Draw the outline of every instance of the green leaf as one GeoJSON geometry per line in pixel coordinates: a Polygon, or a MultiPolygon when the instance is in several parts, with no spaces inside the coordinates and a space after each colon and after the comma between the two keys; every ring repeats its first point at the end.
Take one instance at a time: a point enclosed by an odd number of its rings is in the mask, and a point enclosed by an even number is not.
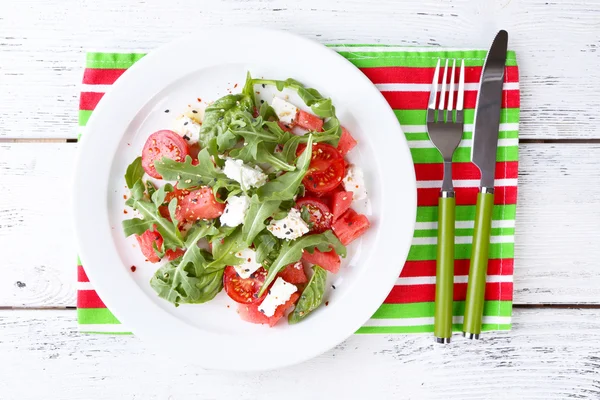
{"type": "Polygon", "coordinates": [[[281,246],[281,241],[275,237],[269,232],[265,230],[258,234],[254,240],[253,244],[256,250],[256,261],[260,263],[268,270],[270,266],[278,256],[279,250],[281,246]]]}
{"type": "Polygon", "coordinates": [[[152,202],[158,207],[160,207],[164,203],[167,192],[172,192],[174,187],[170,184],[165,184],[165,185],[161,187],[152,194],[151,197],[152,202]]]}
{"type": "Polygon", "coordinates": [[[137,157],[126,169],[125,179],[128,189],[132,189],[136,182],[142,179],[144,174],[144,170],[142,166],[142,157],[137,157]]]}
{"type": "Polygon", "coordinates": [[[252,104],[253,108],[256,105],[254,91],[254,86],[252,78],[250,73],[248,70],[245,84],[242,90],[242,94],[251,99],[252,100],[252,104]]]}
{"type": "Polygon", "coordinates": [[[243,249],[247,248],[242,239],[242,232],[241,227],[237,227],[230,235],[221,240],[212,240],[212,247],[213,261],[207,265],[206,270],[210,272],[224,268],[229,265],[239,265],[243,260],[235,256],[236,253],[243,249]]]}
{"type": "Polygon", "coordinates": [[[227,178],[221,171],[217,170],[212,161],[209,153],[207,149],[202,149],[198,155],[199,165],[192,165],[192,160],[190,156],[187,156],[184,162],[177,162],[168,158],[164,157],[159,161],[155,163],[155,167],[165,180],[178,180],[178,189],[183,189],[202,186],[220,187],[224,187],[229,190],[240,189],[239,184],[236,182],[227,178]]]}
{"type": "Polygon", "coordinates": [[[346,253],[346,249],[339,241],[330,229],[329,230],[323,233],[304,236],[295,240],[283,243],[279,255],[270,267],[263,286],[259,295],[261,295],[276,277],[279,272],[286,266],[300,260],[304,250],[313,253],[315,249],[324,252],[330,251],[332,247],[338,255],[345,257],[346,253]]]}
{"type": "Polygon", "coordinates": [[[178,306],[183,303],[188,304],[200,304],[211,300],[222,290],[223,280],[223,270],[220,270],[196,276],[194,272],[185,267],[182,263],[168,263],[157,270],[150,282],[151,286],[158,295],[160,297],[178,306]]]}
{"type": "Polygon", "coordinates": [[[303,205],[301,208],[300,213],[301,213],[301,217],[308,226],[310,230],[314,227],[314,223],[312,220],[311,214],[307,206],[303,205]]]}
{"type": "Polygon", "coordinates": [[[185,239],[185,246],[186,250],[182,257],[180,262],[183,267],[185,267],[190,263],[192,264],[195,272],[195,276],[199,276],[203,273],[207,263],[205,258],[202,254],[200,249],[197,244],[198,244],[199,240],[212,235],[218,234],[219,231],[213,224],[206,221],[197,221],[188,232],[185,239]]]}
{"type": "Polygon", "coordinates": [[[149,196],[152,197],[152,196],[157,190],[156,186],[150,181],[149,180],[145,182],[146,188],[146,190],[149,196]]]}
{"type": "Polygon", "coordinates": [[[262,163],[269,164],[275,171],[292,171],[296,169],[295,166],[284,161],[281,156],[276,155],[274,151],[276,144],[267,144],[262,141],[251,141],[241,148],[232,150],[230,154],[231,157],[242,160],[247,163],[262,163]]]}
{"type": "Polygon", "coordinates": [[[265,220],[273,215],[273,213],[277,211],[281,202],[277,200],[269,201],[259,201],[257,196],[254,195],[245,216],[242,228],[242,235],[241,240],[249,247],[257,235],[266,228],[265,220]]]}
{"type": "Polygon", "coordinates": [[[150,221],[138,218],[133,218],[128,220],[124,220],[122,223],[123,230],[126,237],[133,235],[139,235],[143,234],[147,230],[152,228],[152,221],[150,221]]]}
{"type": "Polygon", "coordinates": [[[327,273],[323,268],[317,265],[313,265],[313,274],[310,280],[299,299],[293,312],[289,314],[288,319],[289,323],[292,324],[299,322],[315,309],[322,303],[326,287],[327,273]]]}
{"type": "Polygon", "coordinates": [[[265,102],[264,104],[263,102],[259,110],[259,114],[263,121],[268,121],[272,118],[277,120],[277,116],[274,109],[267,103],[265,102]]]}
{"type": "Polygon", "coordinates": [[[312,152],[312,135],[310,135],[308,141],[306,150],[302,154],[297,160],[295,171],[285,173],[273,180],[258,188],[257,193],[260,201],[275,200],[287,200],[292,199],[297,192],[310,164],[312,152]]]}
{"type": "MultiPolygon", "coordinates": [[[[144,183],[140,180],[138,180],[134,185],[132,189],[131,190],[131,198],[128,200],[131,200],[131,204],[136,200],[140,200],[143,199],[145,191],[145,187],[144,183]]],[[[132,206],[130,204],[126,204],[130,206],[132,206]]]]}
{"type": "Polygon", "coordinates": [[[202,148],[207,147],[210,142],[228,130],[228,127],[231,121],[233,113],[239,111],[247,111],[252,112],[254,105],[254,99],[244,94],[229,94],[217,100],[211,105],[206,108],[203,122],[199,137],[199,142],[202,148]]]}
{"type": "MultiPolygon", "coordinates": [[[[157,205],[152,202],[143,199],[137,200],[135,198],[131,198],[131,206],[139,212],[147,223],[149,227],[156,226],[156,228],[163,238],[165,249],[173,249],[184,247],[184,244],[178,227],[172,222],[160,215],[157,205]]],[[[126,234],[131,232],[136,222],[129,222],[123,220],[123,227],[126,232],[126,234]]],[[[138,181],[141,185],[143,187],[142,181],[138,181]]]]}

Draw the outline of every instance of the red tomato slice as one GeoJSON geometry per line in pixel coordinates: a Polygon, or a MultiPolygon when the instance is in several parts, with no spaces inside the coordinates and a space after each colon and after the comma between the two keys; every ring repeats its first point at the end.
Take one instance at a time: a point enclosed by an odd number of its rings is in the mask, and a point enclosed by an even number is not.
{"type": "Polygon", "coordinates": [[[337,149],[343,157],[348,153],[357,145],[357,141],[352,137],[348,130],[342,127],[342,134],[338,143],[337,149]]]}
{"type": "Polygon", "coordinates": [[[226,266],[223,279],[224,283],[224,289],[231,299],[242,304],[249,304],[261,302],[267,296],[267,291],[260,297],[258,297],[258,293],[263,285],[268,272],[264,268],[260,268],[247,279],[240,277],[233,266],[226,266]]]}
{"type": "Polygon", "coordinates": [[[301,211],[303,207],[307,208],[310,214],[310,218],[312,223],[311,231],[315,233],[321,233],[330,229],[333,215],[326,203],[317,198],[311,197],[305,197],[300,199],[295,203],[301,211]]]}
{"type": "Polygon", "coordinates": [[[141,235],[136,235],[136,238],[143,254],[147,260],[153,263],[157,263],[161,260],[154,250],[154,244],[156,244],[156,248],[160,250],[162,249],[163,239],[159,232],[156,230],[153,231],[149,229],[141,235]]]}
{"type": "Polygon", "coordinates": [[[258,310],[259,306],[258,304],[240,304],[238,308],[238,312],[243,320],[257,324],[267,324],[272,327],[285,315],[286,311],[294,305],[300,296],[297,292],[292,294],[289,300],[285,303],[277,307],[273,316],[268,317],[258,310]]]}
{"type": "Polygon", "coordinates": [[[347,245],[359,237],[367,231],[370,226],[370,222],[366,216],[358,213],[352,209],[348,209],[337,221],[332,224],[332,229],[335,234],[342,243],[342,244],[347,245]]]}
{"type": "Polygon", "coordinates": [[[299,261],[293,264],[290,264],[280,271],[278,275],[280,277],[285,281],[292,284],[300,284],[307,283],[308,279],[305,273],[303,263],[299,261]]]}
{"type": "Polygon", "coordinates": [[[310,131],[321,132],[323,127],[324,121],[319,117],[301,110],[299,110],[296,117],[294,121],[296,126],[306,129],[310,131]]]}
{"type": "Polygon", "coordinates": [[[206,186],[196,190],[192,191],[181,199],[178,205],[178,219],[184,219],[191,222],[202,219],[213,219],[219,217],[223,212],[225,208],[225,204],[217,202],[211,188],[206,186]]]}
{"type": "MultiPolygon", "coordinates": [[[[345,167],[344,160],[336,148],[330,145],[322,143],[317,143],[313,145],[311,162],[308,170],[302,182],[308,191],[318,194],[324,194],[334,189],[339,185],[343,178],[345,173],[345,167]]],[[[306,147],[305,145],[299,145],[297,153],[298,155],[302,153],[306,147]]]]}
{"type": "Polygon", "coordinates": [[[169,158],[176,161],[183,162],[189,153],[188,143],[175,132],[168,130],[160,130],[149,136],[142,151],[142,164],[143,168],[147,174],[155,178],[162,179],[161,175],[155,170],[154,163],[165,157],[169,158]]]}
{"type": "Polygon", "coordinates": [[[312,254],[307,251],[303,251],[302,260],[306,261],[306,262],[318,265],[330,272],[336,274],[339,270],[341,265],[341,261],[339,256],[333,249],[328,252],[322,252],[317,249],[316,248],[312,254]]]}
{"type": "Polygon", "coordinates": [[[331,198],[333,221],[336,221],[344,212],[350,208],[353,198],[353,192],[341,191],[332,194],[331,198]]]}

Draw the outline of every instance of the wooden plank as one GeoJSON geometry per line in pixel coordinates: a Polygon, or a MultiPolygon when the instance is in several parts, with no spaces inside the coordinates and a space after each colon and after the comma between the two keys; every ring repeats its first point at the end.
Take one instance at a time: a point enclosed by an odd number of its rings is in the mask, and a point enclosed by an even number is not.
{"type": "Polygon", "coordinates": [[[231,373],[205,370],[195,365],[194,360],[179,360],[132,336],[81,335],[75,331],[75,311],[0,310],[0,377],[0,392],[5,400],[52,399],[64,400],[85,398],[104,399],[128,398],[135,399],[255,399],[260,398],[313,399],[341,398],[448,399],[541,399],[547,400],[571,398],[595,399],[600,397],[600,310],[517,309],[515,315],[513,332],[489,333],[480,341],[470,342],[457,336],[452,344],[444,347],[433,344],[431,335],[353,336],[329,352],[300,365],[263,373],[231,373]]]}
{"type": "MultiPolygon", "coordinates": [[[[519,304],[564,303],[600,304],[600,270],[596,267],[600,256],[600,212],[600,171],[597,167],[597,161],[600,157],[600,145],[552,144],[523,144],[521,148],[519,200],[516,233],[515,302],[519,304]]],[[[0,199],[0,246],[5,260],[0,265],[0,306],[37,307],[75,306],[75,249],[69,211],[70,183],[77,144],[50,144],[8,144],[0,146],[0,186],[4,192],[0,199]]]]}
{"type": "Polygon", "coordinates": [[[325,43],[383,43],[424,46],[487,48],[495,31],[502,27],[511,33],[510,47],[517,50],[520,64],[522,97],[522,138],[600,138],[594,111],[600,109],[600,98],[597,94],[600,78],[597,30],[600,11],[593,0],[557,2],[507,0],[492,2],[456,0],[448,1],[426,0],[419,2],[380,1],[375,4],[359,0],[334,1],[308,0],[301,2],[286,0],[276,4],[259,0],[211,2],[209,9],[193,0],[181,0],[176,2],[119,0],[85,3],[75,0],[21,0],[3,8],[0,30],[0,120],[0,138],[76,138],[76,110],[85,49],[100,47],[149,50],[201,27],[253,25],[288,30],[325,43]]]}

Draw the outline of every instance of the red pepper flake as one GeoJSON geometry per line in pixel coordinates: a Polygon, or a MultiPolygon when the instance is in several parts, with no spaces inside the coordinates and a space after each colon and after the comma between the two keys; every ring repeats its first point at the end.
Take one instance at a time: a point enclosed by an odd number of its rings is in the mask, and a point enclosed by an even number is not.
{"type": "Polygon", "coordinates": [[[197,98],[197,101],[200,102],[202,101],[201,98],[197,98]]]}
{"type": "Polygon", "coordinates": [[[125,199],[126,201],[127,197],[124,193],[123,198],[124,199],[125,199]]]}
{"type": "Polygon", "coordinates": [[[130,267],[131,271],[134,272],[136,271],[137,267],[133,265],[133,266],[130,267]]]}
{"type": "Polygon", "coordinates": [[[256,91],[256,94],[260,94],[260,91],[256,91]]]}
{"type": "Polygon", "coordinates": [[[230,305],[227,305],[227,308],[230,308],[230,305]]]}
{"type": "Polygon", "coordinates": [[[325,306],[328,306],[329,302],[330,301],[326,301],[325,304],[325,306]]]}
{"type": "Polygon", "coordinates": [[[123,210],[124,215],[125,214],[128,214],[127,210],[123,210]]]}
{"type": "Polygon", "coordinates": [[[237,88],[238,84],[236,82],[234,85],[234,88],[237,88]]]}

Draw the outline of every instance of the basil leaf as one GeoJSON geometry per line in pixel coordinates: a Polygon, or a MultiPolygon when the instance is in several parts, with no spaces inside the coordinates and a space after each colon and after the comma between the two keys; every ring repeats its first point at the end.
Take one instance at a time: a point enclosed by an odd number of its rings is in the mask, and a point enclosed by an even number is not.
{"type": "Polygon", "coordinates": [[[212,247],[213,261],[206,266],[206,271],[211,272],[222,269],[229,265],[239,265],[243,260],[234,255],[247,247],[241,239],[242,231],[240,227],[237,227],[230,235],[220,240],[212,240],[212,247]]]}
{"type": "Polygon", "coordinates": [[[300,260],[305,249],[311,253],[316,249],[323,252],[329,251],[333,247],[338,255],[345,257],[346,253],[346,249],[335,236],[331,230],[329,230],[323,233],[304,236],[295,240],[283,243],[279,254],[277,258],[270,267],[264,283],[259,295],[260,296],[276,277],[279,272],[286,266],[300,260]]]}
{"type": "Polygon", "coordinates": [[[126,169],[125,179],[128,189],[132,189],[135,184],[138,180],[141,180],[144,174],[144,170],[142,166],[142,157],[137,157],[126,169]]]}
{"type": "Polygon", "coordinates": [[[326,287],[327,273],[323,268],[317,265],[313,265],[313,274],[309,282],[303,291],[297,303],[293,312],[288,315],[288,323],[293,324],[299,322],[315,309],[322,303],[326,287]]]}
{"type": "Polygon", "coordinates": [[[192,161],[191,157],[187,156],[184,162],[178,162],[165,157],[155,163],[155,167],[165,180],[178,180],[178,189],[183,189],[201,186],[224,187],[229,190],[240,189],[239,184],[233,180],[229,180],[221,171],[217,170],[212,161],[207,149],[202,149],[198,155],[199,165],[192,165],[192,161]]]}
{"type": "Polygon", "coordinates": [[[302,154],[296,161],[296,170],[291,172],[286,173],[269,182],[257,189],[257,194],[260,201],[273,200],[287,200],[292,199],[297,192],[302,180],[306,173],[310,164],[312,153],[312,135],[310,135],[308,141],[306,150],[302,154]]]}
{"type": "Polygon", "coordinates": [[[274,200],[272,201],[259,201],[257,196],[255,195],[251,198],[251,203],[245,216],[242,228],[242,235],[241,240],[249,247],[257,235],[266,228],[265,220],[273,215],[272,214],[278,210],[281,201],[274,200]]]}

